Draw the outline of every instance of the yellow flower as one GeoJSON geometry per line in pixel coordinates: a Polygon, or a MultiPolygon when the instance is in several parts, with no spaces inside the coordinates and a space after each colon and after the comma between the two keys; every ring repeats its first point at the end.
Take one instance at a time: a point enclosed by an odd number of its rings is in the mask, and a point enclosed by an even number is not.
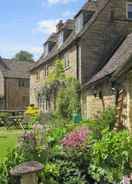
{"type": "Polygon", "coordinates": [[[28,106],[25,112],[25,115],[34,116],[36,116],[40,114],[40,112],[39,108],[36,107],[32,105],[31,105],[29,106],[28,106]]]}

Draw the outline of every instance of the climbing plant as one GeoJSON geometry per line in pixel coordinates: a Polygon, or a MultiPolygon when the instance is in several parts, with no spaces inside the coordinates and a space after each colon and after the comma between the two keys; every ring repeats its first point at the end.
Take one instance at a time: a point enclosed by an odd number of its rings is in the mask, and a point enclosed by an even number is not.
{"type": "Polygon", "coordinates": [[[71,118],[73,113],[75,112],[79,112],[80,110],[80,87],[79,82],[75,79],[71,77],[65,79],[65,86],[64,86],[60,89],[58,93],[56,103],[57,101],[57,109],[56,109],[57,111],[62,117],[67,118],[71,118]]]}
{"type": "Polygon", "coordinates": [[[56,110],[55,111],[56,113],[64,118],[71,118],[73,112],[79,112],[80,110],[80,87],[79,83],[75,78],[66,76],[64,70],[64,64],[63,60],[61,60],[57,59],[53,68],[49,73],[47,80],[44,81],[44,84],[39,95],[43,96],[45,100],[46,99],[50,99],[51,97],[54,98],[56,110]]]}

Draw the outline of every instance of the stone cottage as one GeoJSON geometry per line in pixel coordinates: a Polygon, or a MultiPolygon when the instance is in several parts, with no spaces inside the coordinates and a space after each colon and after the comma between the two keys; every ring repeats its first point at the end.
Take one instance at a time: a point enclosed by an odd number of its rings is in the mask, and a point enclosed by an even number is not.
{"type": "MultiPolygon", "coordinates": [[[[131,58],[131,43],[132,21],[132,1],[125,0],[121,0],[115,1],[110,0],[105,2],[104,6],[96,20],[96,21],[100,19],[104,25],[104,21],[101,20],[101,16],[106,17],[104,14],[106,10],[108,17],[106,29],[106,43],[104,43],[108,46],[110,41],[112,41],[112,47],[106,53],[106,47],[99,53],[104,55],[104,59],[101,59],[100,65],[99,65],[95,74],[91,76],[83,86],[82,89],[82,111],[85,116],[90,118],[94,118],[99,112],[103,110],[107,107],[116,105],[117,109],[117,124],[118,128],[124,126],[131,127],[131,119],[130,115],[131,107],[130,103],[131,101],[130,97],[131,92],[130,87],[131,82],[130,81],[130,75],[128,71],[132,68],[130,68],[131,58]],[[109,36],[111,32],[112,36],[110,40],[109,36]],[[116,42],[113,42],[115,38],[116,42]]],[[[98,59],[97,59],[99,64],[99,57],[98,59]]]]}
{"type": "Polygon", "coordinates": [[[29,97],[30,79],[30,75],[29,71],[33,63],[25,62],[17,62],[13,60],[0,58],[0,110],[24,110],[24,109],[28,104],[29,106],[29,97]]]}
{"type": "MultiPolygon", "coordinates": [[[[48,74],[48,70],[52,65],[56,58],[63,58],[65,63],[65,72],[71,75],[80,81],[82,87],[81,94],[81,99],[82,115],[88,118],[93,118],[98,115],[99,112],[112,105],[115,106],[115,103],[119,108],[119,116],[118,118],[120,122],[123,116],[125,120],[127,115],[126,109],[128,108],[127,104],[125,110],[123,108],[123,103],[128,103],[126,96],[126,91],[118,86],[118,79],[114,80],[112,77],[113,73],[117,70],[121,63],[121,58],[125,57],[125,62],[129,59],[124,55],[126,51],[126,47],[130,47],[129,46],[128,42],[131,35],[129,35],[132,31],[132,0],[88,0],[85,4],[72,20],[69,20],[64,23],[61,20],[57,26],[57,32],[52,35],[51,36],[44,45],[44,52],[42,56],[37,63],[35,67],[32,68],[31,73],[31,102],[37,105],[38,104],[36,96],[38,90],[41,86],[45,78],[48,74]],[[120,52],[120,58],[117,57],[120,52]],[[119,101],[121,101],[121,106],[119,101]],[[124,49],[120,48],[124,47],[124,49]]],[[[47,111],[51,110],[47,108],[47,111]]]]}
{"type": "Polygon", "coordinates": [[[81,49],[83,50],[82,46],[80,44],[79,46],[79,41],[84,31],[88,25],[93,16],[96,11],[97,6],[96,5],[95,1],[88,1],[85,4],[79,11],[75,16],[74,19],[70,19],[65,22],[61,21],[57,24],[56,28],[56,33],[53,33],[44,44],[44,51],[38,62],[36,64],[32,69],[31,72],[31,86],[30,91],[31,97],[30,102],[40,107],[44,112],[48,112],[53,110],[52,106],[52,102],[48,102],[43,100],[39,100],[38,95],[38,94],[42,87],[45,79],[47,78],[49,71],[53,69],[52,68],[56,59],[63,59],[64,62],[65,72],[66,75],[71,76],[81,81],[82,83],[84,76],[82,71],[83,65],[81,64],[81,60],[83,56],[81,54],[81,49]]]}

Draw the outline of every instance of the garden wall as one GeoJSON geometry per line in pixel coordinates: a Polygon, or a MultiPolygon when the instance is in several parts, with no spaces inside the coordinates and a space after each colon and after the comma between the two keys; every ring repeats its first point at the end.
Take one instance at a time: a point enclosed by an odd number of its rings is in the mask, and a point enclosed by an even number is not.
{"type": "Polygon", "coordinates": [[[82,111],[82,115],[86,118],[95,119],[95,117],[99,115],[102,111],[108,107],[115,106],[115,95],[113,93],[112,88],[110,84],[108,86],[108,83],[106,88],[106,83],[105,83],[101,85],[96,89],[95,90],[87,89],[86,89],[82,91],[81,101],[82,111]],[[102,94],[102,99],[101,97],[102,94]]]}

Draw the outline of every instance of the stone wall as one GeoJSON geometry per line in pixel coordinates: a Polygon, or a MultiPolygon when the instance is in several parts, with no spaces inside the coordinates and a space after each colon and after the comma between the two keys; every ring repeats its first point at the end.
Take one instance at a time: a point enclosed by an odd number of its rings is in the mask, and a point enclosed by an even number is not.
{"type": "Polygon", "coordinates": [[[81,102],[82,110],[82,114],[84,118],[87,118],[94,119],[104,110],[109,107],[114,107],[115,105],[115,97],[114,93],[110,84],[109,85],[105,83],[101,85],[97,89],[93,90],[84,89],[82,92],[81,102]],[[100,93],[101,94],[103,98],[100,97],[100,93]]]}
{"type": "Polygon", "coordinates": [[[0,109],[4,109],[4,102],[5,104],[4,98],[4,94],[5,96],[4,91],[4,80],[2,72],[0,70],[0,109]]]}
{"type": "Polygon", "coordinates": [[[127,79],[127,125],[130,131],[132,132],[132,71],[130,72],[129,73],[127,79]]]}
{"type": "Polygon", "coordinates": [[[3,97],[4,95],[4,80],[2,72],[0,70],[0,96],[3,97]]]}

